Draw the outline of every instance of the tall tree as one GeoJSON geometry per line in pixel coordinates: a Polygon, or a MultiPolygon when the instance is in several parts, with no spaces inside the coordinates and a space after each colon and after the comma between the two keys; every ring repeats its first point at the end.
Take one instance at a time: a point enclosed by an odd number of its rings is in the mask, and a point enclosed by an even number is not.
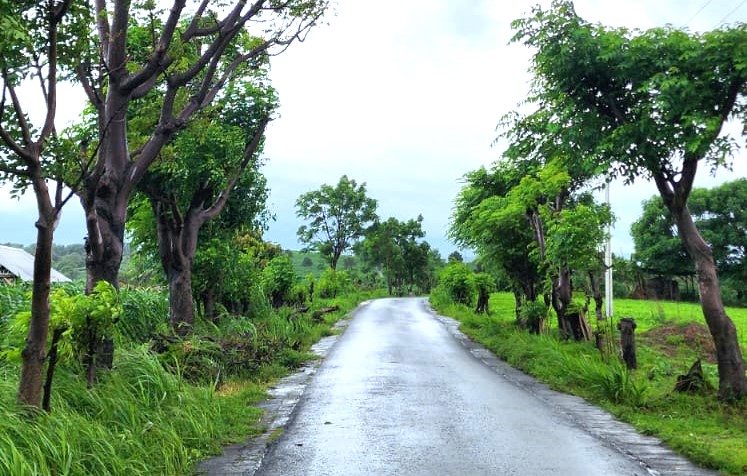
{"type": "Polygon", "coordinates": [[[586,22],[575,13],[572,2],[556,0],[549,9],[535,8],[531,15],[514,23],[517,33],[514,39],[534,48],[532,70],[536,76],[530,100],[539,109],[526,120],[543,120],[545,134],[530,138],[537,148],[560,142],[574,145],[582,158],[589,159],[610,177],[622,176],[630,182],[642,176],[653,180],[677,227],[679,236],[695,265],[703,312],[717,350],[719,375],[719,397],[723,399],[741,398],[747,394],[744,365],[734,325],[724,310],[712,251],[698,231],[687,204],[699,163],[706,162],[716,168],[727,160],[735,146],[734,141],[722,134],[723,124],[731,117],[745,118],[744,90],[747,83],[747,26],[739,25],[697,35],[669,27],[640,31],[607,28],[586,22]]]}
{"type": "Polygon", "coordinates": [[[632,224],[631,233],[635,248],[634,258],[644,270],[655,275],[668,277],[683,276],[694,273],[692,261],[688,255],[676,231],[671,215],[665,206],[659,195],[643,202],[643,211],[641,217],[632,224]]]}
{"type": "MultiPolygon", "coordinates": [[[[261,148],[263,133],[275,103],[274,91],[263,83],[264,73],[253,82],[247,79],[229,86],[216,105],[203,111],[187,128],[178,133],[173,143],[163,149],[160,160],[153,165],[138,188],[148,199],[148,211],[143,209],[143,203],[139,202],[140,213],[152,213],[155,218],[159,256],[169,286],[169,316],[172,327],[179,332],[187,332],[194,324],[194,302],[192,292],[192,267],[197,249],[200,231],[207,222],[214,219],[224,208],[237,187],[242,194],[239,199],[246,204],[242,209],[250,213],[242,217],[246,224],[255,223],[265,208],[266,184],[259,171],[258,154],[261,148]]],[[[153,239],[150,227],[134,226],[145,222],[141,218],[128,227],[135,233],[135,241],[140,245],[148,246],[147,240],[153,239]]]]}
{"type": "Polygon", "coordinates": [[[425,233],[422,229],[423,218],[421,214],[417,218],[402,222],[392,217],[382,222],[376,222],[366,231],[364,240],[356,247],[357,253],[368,266],[378,269],[383,273],[388,288],[388,292],[391,296],[395,290],[399,293],[411,292],[415,286],[428,282],[430,259],[430,245],[423,240],[425,233]]]}
{"type": "Polygon", "coordinates": [[[541,283],[539,265],[536,255],[531,253],[533,238],[524,209],[509,208],[506,196],[513,187],[519,183],[520,175],[514,166],[504,161],[498,161],[490,171],[482,167],[464,175],[465,184],[456,199],[450,225],[449,235],[456,243],[475,250],[481,260],[498,269],[502,270],[511,281],[511,286],[515,299],[517,321],[519,318],[521,305],[523,300],[534,301],[541,295],[541,283]]]}
{"type": "Polygon", "coordinates": [[[329,261],[331,269],[335,270],[339,259],[343,252],[351,248],[356,241],[362,236],[366,227],[376,219],[377,201],[366,196],[365,182],[359,185],[344,174],[335,187],[325,184],[319,189],[302,194],[296,201],[297,216],[309,221],[309,225],[302,225],[297,232],[300,241],[315,249],[329,261]]]}
{"type": "Polygon", "coordinates": [[[90,142],[95,142],[94,156],[78,165],[84,181],[77,191],[86,215],[90,253],[87,265],[89,277],[88,287],[101,279],[117,285],[122,254],[128,201],[151,165],[157,160],[162,149],[197,113],[210,105],[224,87],[249,69],[262,67],[265,55],[282,52],[293,41],[302,40],[326,9],[326,0],[292,0],[281,2],[273,0],[191,1],[175,0],[168,5],[155,1],[135,2],[128,0],[97,0],[92,3],[90,18],[93,34],[84,53],[73,59],[77,77],[96,112],[97,136],[90,142]],[[133,147],[128,138],[128,113],[139,102],[147,102],[157,109],[156,120],[151,124],[149,133],[133,147]]]}
{"type": "MultiPolygon", "coordinates": [[[[709,189],[701,188],[693,188],[688,202],[688,206],[698,229],[712,250],[719,276],[743,285],[736,287],[737,295],[747,279],[745,268],[745,258],[747,251],[747,185],[747,179],[738,179],[709,189]]],[[[678,234],[671,215],[660,196],[656,196],[644,202],[642,216],[631,226],[631,232],[635,245],[635,259],[640,262],[642,267],[650,273],[666,276],[688,276],[693,274],[693,264],[678,234]]]]}
{"type": "Polygon", "coordinates": [[[28,187],[33,188],[38,212],[30,323],[25,345],[22,352],[22,364],[18,395],[19,403],[37,408],[41,407],[43,372],[46,358],[50,311],[49,302],[53,234],[66,200],[58,173],[60,165],[53,151],[55,144],[60,144],[56,137],[54,121],[57,107],[57,86],[65,72],[59,61],[75,47],[75,38],[79,11],[71,11],[71,0],[41,2],[24,1],[10,2],[0,1],[0,52],[0,76],[2,91],[0,104],[0,179],[13,181],[16,191],[22,192],[28,187]],[[18,90],[28,80],[28,86],[36,85],[38,97],[42,98],[45,112],[41,125],[34,126],[29,113],[30,104],[25,104],[18,90]],[[55,182],[54,192],[49,190],[48,181],[55,182]]]}

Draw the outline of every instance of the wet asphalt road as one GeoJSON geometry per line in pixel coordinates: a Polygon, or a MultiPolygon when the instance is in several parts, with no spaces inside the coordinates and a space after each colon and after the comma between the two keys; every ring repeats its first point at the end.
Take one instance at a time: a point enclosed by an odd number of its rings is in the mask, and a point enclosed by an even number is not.
{"type": "Polygon", "coordinates": [[[427,312],[422,299],[387,299],[375,301],[359,310],[348,328],[322,364],[305,393],[289,426],[271,449],[257,475],[614,475],[646,475],[646,471],[635,461],[607,447],[527,392],[505,380],[470,354],[427,312]]]}

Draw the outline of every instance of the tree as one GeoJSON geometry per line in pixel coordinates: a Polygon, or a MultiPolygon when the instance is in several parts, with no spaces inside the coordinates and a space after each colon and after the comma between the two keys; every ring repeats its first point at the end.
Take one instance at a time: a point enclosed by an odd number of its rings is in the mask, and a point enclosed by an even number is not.
{"type": "MultiPolygon", "coordinates": [[[[273,89],[265,86],[263,73],[228,86],[224,96],[219,99],[216,105],[203,111],[187,128],[177,134],[172,144],[165,147],[160,159],[145,176],[138,189],[147,197],[147,205],[139,201],[139,207],[133,207],[141,213],[152,213],[155,218],[159,256],[169,287],[169,316],[172,327],[183,334],[194,325],[194,304],[192,292],[192,266],[197,249],[200,231],[206,223],[219,215],[237,188],[244,213],[238,221],[254,224],[264,211],[267,192],[264,177],[259,173],[257,156],[261,148],[263,134],[276,101],[273,89]]],[[[145,240],[152,239],[152,226],[134,226],[144,221],[138,218],[127,227],[134,232],[134,240],[142,247],[145,240]]]]}
{"type": "Polygon", "coordinates": [[[298,228],[297,234],[301,242],[307,244],[308,249],[314,249],[328,260],[331,268],[335,271],[339,259],[343,252],[349,249],[362,236],[367,225],[375,220],[377,201],[367,197],[365,183],[359,185],[344,174],[335,187],[325,184],[320,189],[302,194],[296,201],[297,216],[311,222],[298,228]]]}
{"type": "Polygon", "coordinates": [[[86,215],[90,251],[87,263],[90,287],[100,279],[117,285],[122,254],[128,201],[149,168],[159,157],[163,148],[197,113],[210,105],[225,86],[252,69],[263,66],[266,55],[281,52],[296,40],[301,40],[326,10],[327,1],[292,0],[284,2],[266,0],[221,2],[206,0],[195,2],[176,0],[166,9],[158,2],[132,2],[128,0],[94,1],[89,14],[93,35],[84,37],[88,45],[81,54],[72,58],[77,79],[95,110],[97,135],[86,140],[93,148],[91,155],[77,165],[83,184],[76,188],[86,215]],[[157,110],[148,132],[132,144],[128,135],[128,113],[142,103],[157,110]]]}
{"type": "Polygon", "coordinates": [[[659,195],[643,202],[643,212],[640,218],[631,225],[631,233],[635,247],[634,258],[644,270],[656,275],[669,277],[682,276],[693,273],[692,262],[685,249],[678,235],[670,214],[659,195]]]}
{"type": "Polygon", "coordinates": [[[59,156],[62,143],[57,139],[54,123],[57,105],[57,85],[65,71],[59,60],[74,49],[80,11],[70,0],[38,3],[27,1],[9,2],[0,0],[0,49],[3,53],[0,59],[0,76],[2,83],[2,96],[0,100],[0,178],[13,181],[16,191],[20,193],[28,187],[33,188],[38,212],[36,250],[34,263],[31,314],[25,345],[22,352],[22,363],[18,397],[20,403],[37,408],[41,407],[43,374],[46,357],[50,314],[49,303],[53,235],[63,206],[66,202],[59,174],[59,156]],[[41,127],[35,127],[20,97],[18,89],[26,79],[39,85],[37,93],[43,100],[46,111],[41,127]],[[57,185],[52,193],[48,186],[48,179],[57,185]]]}
{"type": "Polygon", "coordinates": [[[456,262],[463,263],[464,261],[462,254],[458,251],[456,250],[449,254],[447,258],[447,262],[450,263],[456,262]]]}
{"type": "MultiPolygon", "coordinates": [[[[739,294],[747,280],[744,264],[747,247],[747,216],[744,211],[747,207],[747,179],[739,179],[710,189],[694,188],[687,203],[698,229],[712,250],[719,275],[737,286],[731,286],[737,300],[744,297],[739,294]]],[[[631,230],[636,249],[635,258],[650,273],[666,276],[689,276],[693,274],[693,264],[683,245],[669,212],[660,196],[656,196],[644,202],[642,216],[632,225],[631,230]]],[[[722,280],[722,294],[725,287],[722,280]]]]}
{"type": "Polygon", "coordinates": [[[526,217],[526,210],[508,207],[507,194],[519,182],[521,175],[516,167],[504,161],[498,161],[489,172],[483,167],[464,175],[465,184],[456,199],[454,210],[450,224],[449,235],[457,244],[474,249],[481,261],[504,272],[510,280],[515,299],[517,320],[519,320],[521,305],[524,300],[535,301],[541,293],[540,270],[536,255],[530,253],[533,241],[533,236],[526,217]]]}
{"type": "Polygon", "coordinates": [[[530,100],[539,108],[524,120],[542,122],[545,134],[529,138],[539,148],[558,143],[571,144],[581,156],[593,163],[610,178],[621,176],[630,182],[643,175],[653,180],[677,228],[679,236],[695,265],[704,316],[716,346],[719,372],[719,397],[726,400],[744,397],[747,393],[744,365],[734,325],[724,310],[712,251],[698,231],[687,204],[699,163],[705,162],[716,168],[725,162],[736,144],[722,133],[723,124],[732,116],[744,118],[745,109],[744,92],[747,81],[747,49],[747,27],[740,25],[701,34],[693,34],[669,27],[640,31],[607,28],[589,23],[577,16],[570,2],[557,0],[547,11],[537,7],[529,17],[513,22],[517,32],[514,39],[535,49],[532,64],[535,80],[530,100]]]}
{"type": "Polygon", "coordinates": [[[417,218],[402,222],[392,217],[383,222],[376,221],[366,232],[364,240],[356,247],[356,251],[369,268],[374,268],[382,272],[386,281],[389,295],[393,295],[395,288],[399,294],[412,291],[416,285],[430,282],[430,268],[431,252],[430,245],[423,240],[425,233],[422,229],[423,218],[420,214],[417,218]]]}

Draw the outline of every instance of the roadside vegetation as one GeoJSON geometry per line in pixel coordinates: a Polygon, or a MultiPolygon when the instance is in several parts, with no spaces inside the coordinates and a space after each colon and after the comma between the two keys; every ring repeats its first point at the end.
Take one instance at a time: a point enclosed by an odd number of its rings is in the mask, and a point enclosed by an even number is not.
{"type": "MultiPolygon", "coordinates": [[[[49,413],[41,412],[31,419],[15,402],[20,366],[11,354],[18,344],[14,327],[29,305],[28,286],[0,286],[0,332],[4,337],[0,346],[3,354],[0,363],[0,474],[25,475],[52,474],[84,475],[93,474],[145,475],[160,474],[190,474],[195,464],[206,457],[220,453],[224,445],[242,440],[264,430],[258,426],[262,411],[252,405],[264,398],[266,386],[312,357],[308,350],[313,343],[332,332],[332,325],[362,301],[376,295],[374,291],[361,293],[351,286],[341,290],[335,299],[315,299],[308,312],[298,313],[292,308],[270,309],[248,316],[224,317],[215,323],[199,319],[192,334],[181,338],[169,332],[167,293],[157,288],[123,289],[120,294],[121,317],[114,326],[117,348],[112,371],[99,372],[95,386],[87,387],[84,367],[74,355],[61,358],[54,379],[49,413]],[[315,311],[333,308],[337,310],[316,315],[315,311]]],[[[82,291],[67,285],[71,294],[82,291]]],[[[73,346],[74,342],[64,340],[64,347],[73,346]]]]}
{"type": "MultiPolygon", "coordinates": [[[[636,324],[638,370],[628,370],[620,358],[619,331],[615,328],[619,318],[597,323],[610,339],[602,352],[591,342],[578,342],[571,339],[561,339],[556,325],[550,324],[538,335],[530,334],[525,326],[517,323],[514,312],[514,296],[508,292],[493,293],[490,297],[490,315],[476,313],[474,307],[455,302],[442,285],[431,294],[431,303],[439,313],[460,320],[461,330],[510,364],[534,376],[557,390],[577,395],[608,410],[622,420],[630,423],[644,433],[657,436],[674,449],[701,465],[736,475],[747,473],[747,403],[732,404],[720,403],[716,398],[718,377],[714,348],[707,329],[703,324],[699,304],[693,303],[622,299],[615,300],[616,316],[634,317],[636,324]],[[697,394],[674,392],[677,376],[685,374],[696,359],[702,359],[704,374],[711,387],[697,394]]],[[[726,308],[738,327],[742,348],[747,350],[747,308],[726,308]]]]}

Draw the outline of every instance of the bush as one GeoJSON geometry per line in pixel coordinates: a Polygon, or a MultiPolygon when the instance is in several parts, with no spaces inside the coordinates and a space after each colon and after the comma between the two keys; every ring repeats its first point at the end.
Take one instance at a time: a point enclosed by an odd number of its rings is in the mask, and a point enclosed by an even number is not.
{"type": "Polygon", "coordinates": [[[118,332],[123,341],[137,343],[147,342],[156,332],[168,332],[168,313],[169,309],[168,296],[166,292],[157,288],[128,288],[120,290],[120,297],[123,309],[122,316],[117,324],[118,332]]]}
{"type": "Polygon", "coordinates": [[[262,283],[266,294],[272,303],[273,307],[277,308],[289,301],[291,289],[296,281],[296,274],[291,260],[286,254],[281,254],[271,259],[262,271],[262,283]]]}
{"type": "Polygon", "coordinates": [[[546,320],[548,312],[548,307],[543,302],[537,301],[526,301],[522,303],[520,311],[520,317],[529,329],[531,333],[539,334],[544,328],[544,324],[546,320]]]}
{"type": "Polygon", "coordinates": [[[319,296],[322,298],[334,298],[352,289],[352,283],[349,274],[345,271],[338,271],[328,268],[322,274],[319,279],[318,290],[319,296]]]}
{"type": "Polygon", "coordinates": [[[472,305],[476,289],[474,275],[466,264],[457,261],[451,263],[443,269],[439,276],[439,285],[453,302],[470,306],[472,305]]]}
{"type": "Polygon", "coordinates": [[[616,360],[608,364],[583,356],[579,357],[564,355],[564,363],[568,373],[575,376],[588,388],[599,397],[609,400],[613,403],[629,405],[635,407],[641,407],[646,405],[646,394],[649,389],[645,380],[637,381],[631,372],[620,361],[616,360]]]}

